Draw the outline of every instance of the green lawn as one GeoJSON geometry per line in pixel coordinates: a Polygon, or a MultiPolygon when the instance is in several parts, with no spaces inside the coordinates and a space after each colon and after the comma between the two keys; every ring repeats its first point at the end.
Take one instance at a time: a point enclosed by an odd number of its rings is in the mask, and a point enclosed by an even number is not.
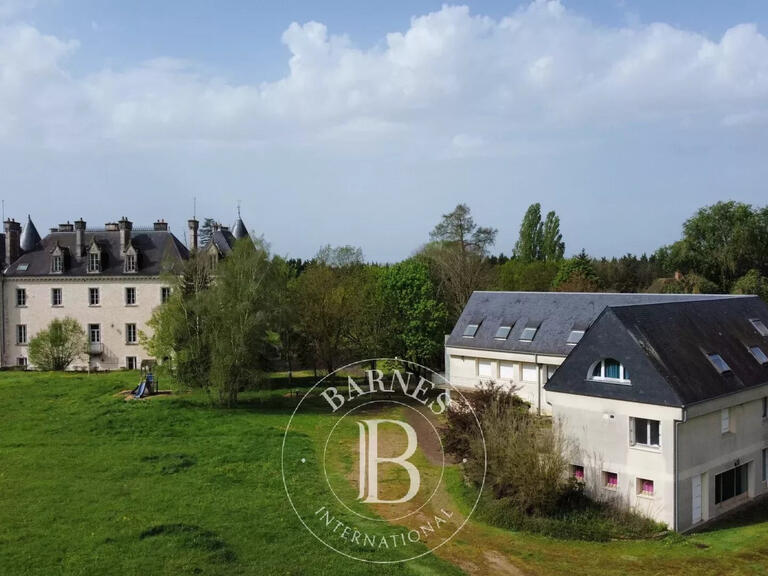
{"type": "MultiPolygon", "coordinates": [[[[380,574],[449,575],[465,573],[478,574],[768,574],[768,525],[764,511],[753,513],[748,524],[733,522],[725,528],[690,537],[673,537],[658,541],[595,543],[562,541],[490,527],[472,520],[453,542],[439,549],[439,555],[400,565],[378,566],[351,561],[328,551],[301,527],[285,497],[280,468],[280,447],[293,400],[276,391],[249,398],[242,408],[227,410],[211,406],[202,395],[179,395],[127,402],[114,393],[136,384],[136,373],[52,375],[3,371],[0,375],[0,574],[210,574],[299,575],[380,574]]],[[[305,442],[308,456],[317,452],[321,413],[299,417],[297,441],[305,442]]],[[[450,470],[450,489],[443,496],[461,506],[463,489],[456,470],[450,470]]],[[[311,498],[313,484],[304,487],[311,498]]]]}
{"type": "MultiPolygon", "coordinates": [[[[459,574],[445,562],[434,557],[403,565],[374,566],[348,560],[327,550],[302,528],[286,500],[280,469],[280,447],[290,410],[261,408],[255,401],[233,411],[210,406],[203,396],[156,397],[146,401],[125,401],[114,393],[135,385],[137,374],[63,375],[5,372],[0,377],[0,574],[252,574],[256,575],[363,574],[459,574]]],[[[307,416],[302,426],[311,431],[316,416],[307,416]]],[[[314,447],[308,437],[308,451],[314,447]]]]}

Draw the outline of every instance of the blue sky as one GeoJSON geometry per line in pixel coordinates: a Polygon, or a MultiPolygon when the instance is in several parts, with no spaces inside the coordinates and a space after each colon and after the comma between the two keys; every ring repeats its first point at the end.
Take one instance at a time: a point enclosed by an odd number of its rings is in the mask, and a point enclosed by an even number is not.
{"type": "Polygon", "coordinates": [[[322,243],[360,245],[369,259],[390,261],[406,257],[424,241],[438,218],[460,201],[470,204],[479,223],[500,228],[497,250],[510,253],[524,209],[535,200],[560,213],[569,253],[585,248],[595,256],[650,251],[679,237],[681,222],[702,204],[729,198],[760,204],[765,202],[768,101],[768,6],[763,2],[568,1],[556,2],[470,2],[467,9],[422,1],[369,2],[117,2],[50,0],[0,0],[0,183],[8,214],[20,218],[30,212],[40,229],[80,217],[99,225],[125,214],[138,223],[165,217],[180,236],[196,196],[199,215],[230,221],[240,200],[246,223],[282,254],[309,258],[322,243]]]}

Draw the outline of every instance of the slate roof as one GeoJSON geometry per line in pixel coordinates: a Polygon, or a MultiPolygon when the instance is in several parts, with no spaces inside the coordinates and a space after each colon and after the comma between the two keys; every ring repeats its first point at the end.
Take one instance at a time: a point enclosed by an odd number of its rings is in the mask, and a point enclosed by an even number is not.
{"type": "Polygon", "coordinates": [[[232,234],[235,239],[240,239],[244,238],[249,237],[247,229],[243,221],[240,216],[238,210],[238,216],[232,228],[232,234]]]}
{"type": "Polygon", "coordinates": [[[38,246],[41,241],[41,238],[31,218],[28,214],[28,220],[22,231],[20,239],[20,248],[24,251],[32,251],[38,246]]]}
{"type": "Polygon", "coordinates": [[[205,248],[208,248],[212,242],[214,244],[221,254],[225,256],[231,252],[237,239],[235,237],[227,228],[218,228],[212,231],[212,232],[210,241],[206,244],[205,248]]]}
{"type": "Polygon", "coordinates": [[[755,296],[714,300],[608,307],[545,386],[546,390],[656,404],[676,406],[687,406],[755,387],[768,385],[768,364],[761,365],[750,352],[749,347],[758,346],[768,355],[768,338],[759,334],[749,319],[761,319],[768,327],[768,305],[755,296]],[[604,357],[615,358],[630,370],[631,385],[592,381],[588,378],[589,368],[597,361],[604,357]],[[721,374],[714,367],[706,355],[718,353],[730,367],[730,371],[721,374]]]}
{"type": "Polygon", "coordinates": [[[83,243],[86,251],[94,238],[102,251],[102,270],[99,274],[87,273],[87,255],[78,261],[75,257],[75,249],[76,243],[75,232],[52,232],[43,238],[34,250],[25,252],[6,269],[5,275],[15,277],[50,276],[56,277],[95,276],[158,276],[164,271],[164,264],[188,259],[189,253],[186,247],[169,231],[143,231],[134,229],[131,236],[131,243],[138,251],[138,273],[125,273],[123,269],[124,264],[120,249],[120,231],[94,231],[86,230],[83,243]],[[65,268],[62,274],[51,274],[51,253],[58,243],[66,251],[65,268]]]}
{"type": "Polygon", "coordinates": [[[665,302],[677,302],[729,298],[725,295],[630,294],[620,293],[505,292],[478,291],[473,293],[445,344],[449,347],[566,356],[575,348],[566,342],[571,330],[586,330],[607,306],[665,302]],[[520,342],[520,335],[527,325],[539,325],[532,342],[520,342]],[[505,325],[513,327],[506,340],[496,340],[495,335],[499,327],[505,325]],[[474,338],[463,337],[465,328],[471,323],[481,323],[474,338]]]}

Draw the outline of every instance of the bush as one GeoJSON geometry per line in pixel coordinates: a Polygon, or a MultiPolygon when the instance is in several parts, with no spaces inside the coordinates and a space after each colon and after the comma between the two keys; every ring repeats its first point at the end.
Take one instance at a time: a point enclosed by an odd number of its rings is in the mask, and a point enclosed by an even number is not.
{"type": "Polygon", "coordinates": [[[622,506],[620,502],[594,502],[585,494],[584,487],[569,474],[568,445],[559,426],[530,412],[530,406],[515,395],[513,390],[490,383],[480,387],[477,392],[453,399],[446,413],[447,419],[443,441],[447,452],[466,460],[464,466],[465,478],[476,488],[480,487],[485,472],[485,488],[478,509],[479,517],[496,526],[567,539],[602,541],[619,538],[633,538],[648,537],[664,531],[664,527],[622,506]],[[475,415],[481,426],[485,441],[476,434],[475,415]]]}
{"type": "Polygon", "coordinates": [[[445,445],[448,451],[467,460],[465,471],[472,482],[479,485],[485,476],[485,484],[496,499],[506,502],[509,509],[517,514],[530,515],[550,514],[556,510],[558,503],[577,488],[567,472],[568,463],[565,457],[565,442],[560,428],[530,413],[529,406],[520,400],[512,391],[491,383],[482,387],[470,400],[483,430],[484,438],[478,436],[473,425],[474,416],[462,401],[452,402],[447,412],[448,422],[445,445]]]}
{"type": "Polygon", "coordinates": [[[39,332],[29,343],[29,359],[34,366],[42,370],[64,370],[76,359],[85,353],[86,341],[85,332],[77,321],[69,316],[62,319],[54,319],[47,328],[39,332]]]}

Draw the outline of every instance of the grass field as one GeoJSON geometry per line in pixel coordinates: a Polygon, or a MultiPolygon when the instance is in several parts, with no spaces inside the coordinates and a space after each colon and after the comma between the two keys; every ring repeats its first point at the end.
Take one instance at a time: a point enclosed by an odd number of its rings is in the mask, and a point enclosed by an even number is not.
{"type": "MultiPolygon", "coordinates": [[[[0,372],[0,574],[226,574],[231,575],[448,574],[768,574],[768,523],[759,509],[745,522],[732,522],[722,529],[690,537],[673,536],[659,541],[592,543],[562,541],[489,527],[474,520],[435,556],[400,565],[374,566],[348,560],[327,550],[302,528],[286,500],[280,469],[280,448],[292,401],[276,391],[250,397],[240,409],[227,410],[212,406],[202,395],[177,395],[127,403],[115,393],[136,384],[137,374],[64,375],[0,372]]],[[[449,472],[449,490],[440,495],[460,508],[466,497],[456,469],[449,472]]],[[[306,436],[308,452],[318,449],[313,433],[322,414],[304,415],[298,425],[306,436]]]]}

